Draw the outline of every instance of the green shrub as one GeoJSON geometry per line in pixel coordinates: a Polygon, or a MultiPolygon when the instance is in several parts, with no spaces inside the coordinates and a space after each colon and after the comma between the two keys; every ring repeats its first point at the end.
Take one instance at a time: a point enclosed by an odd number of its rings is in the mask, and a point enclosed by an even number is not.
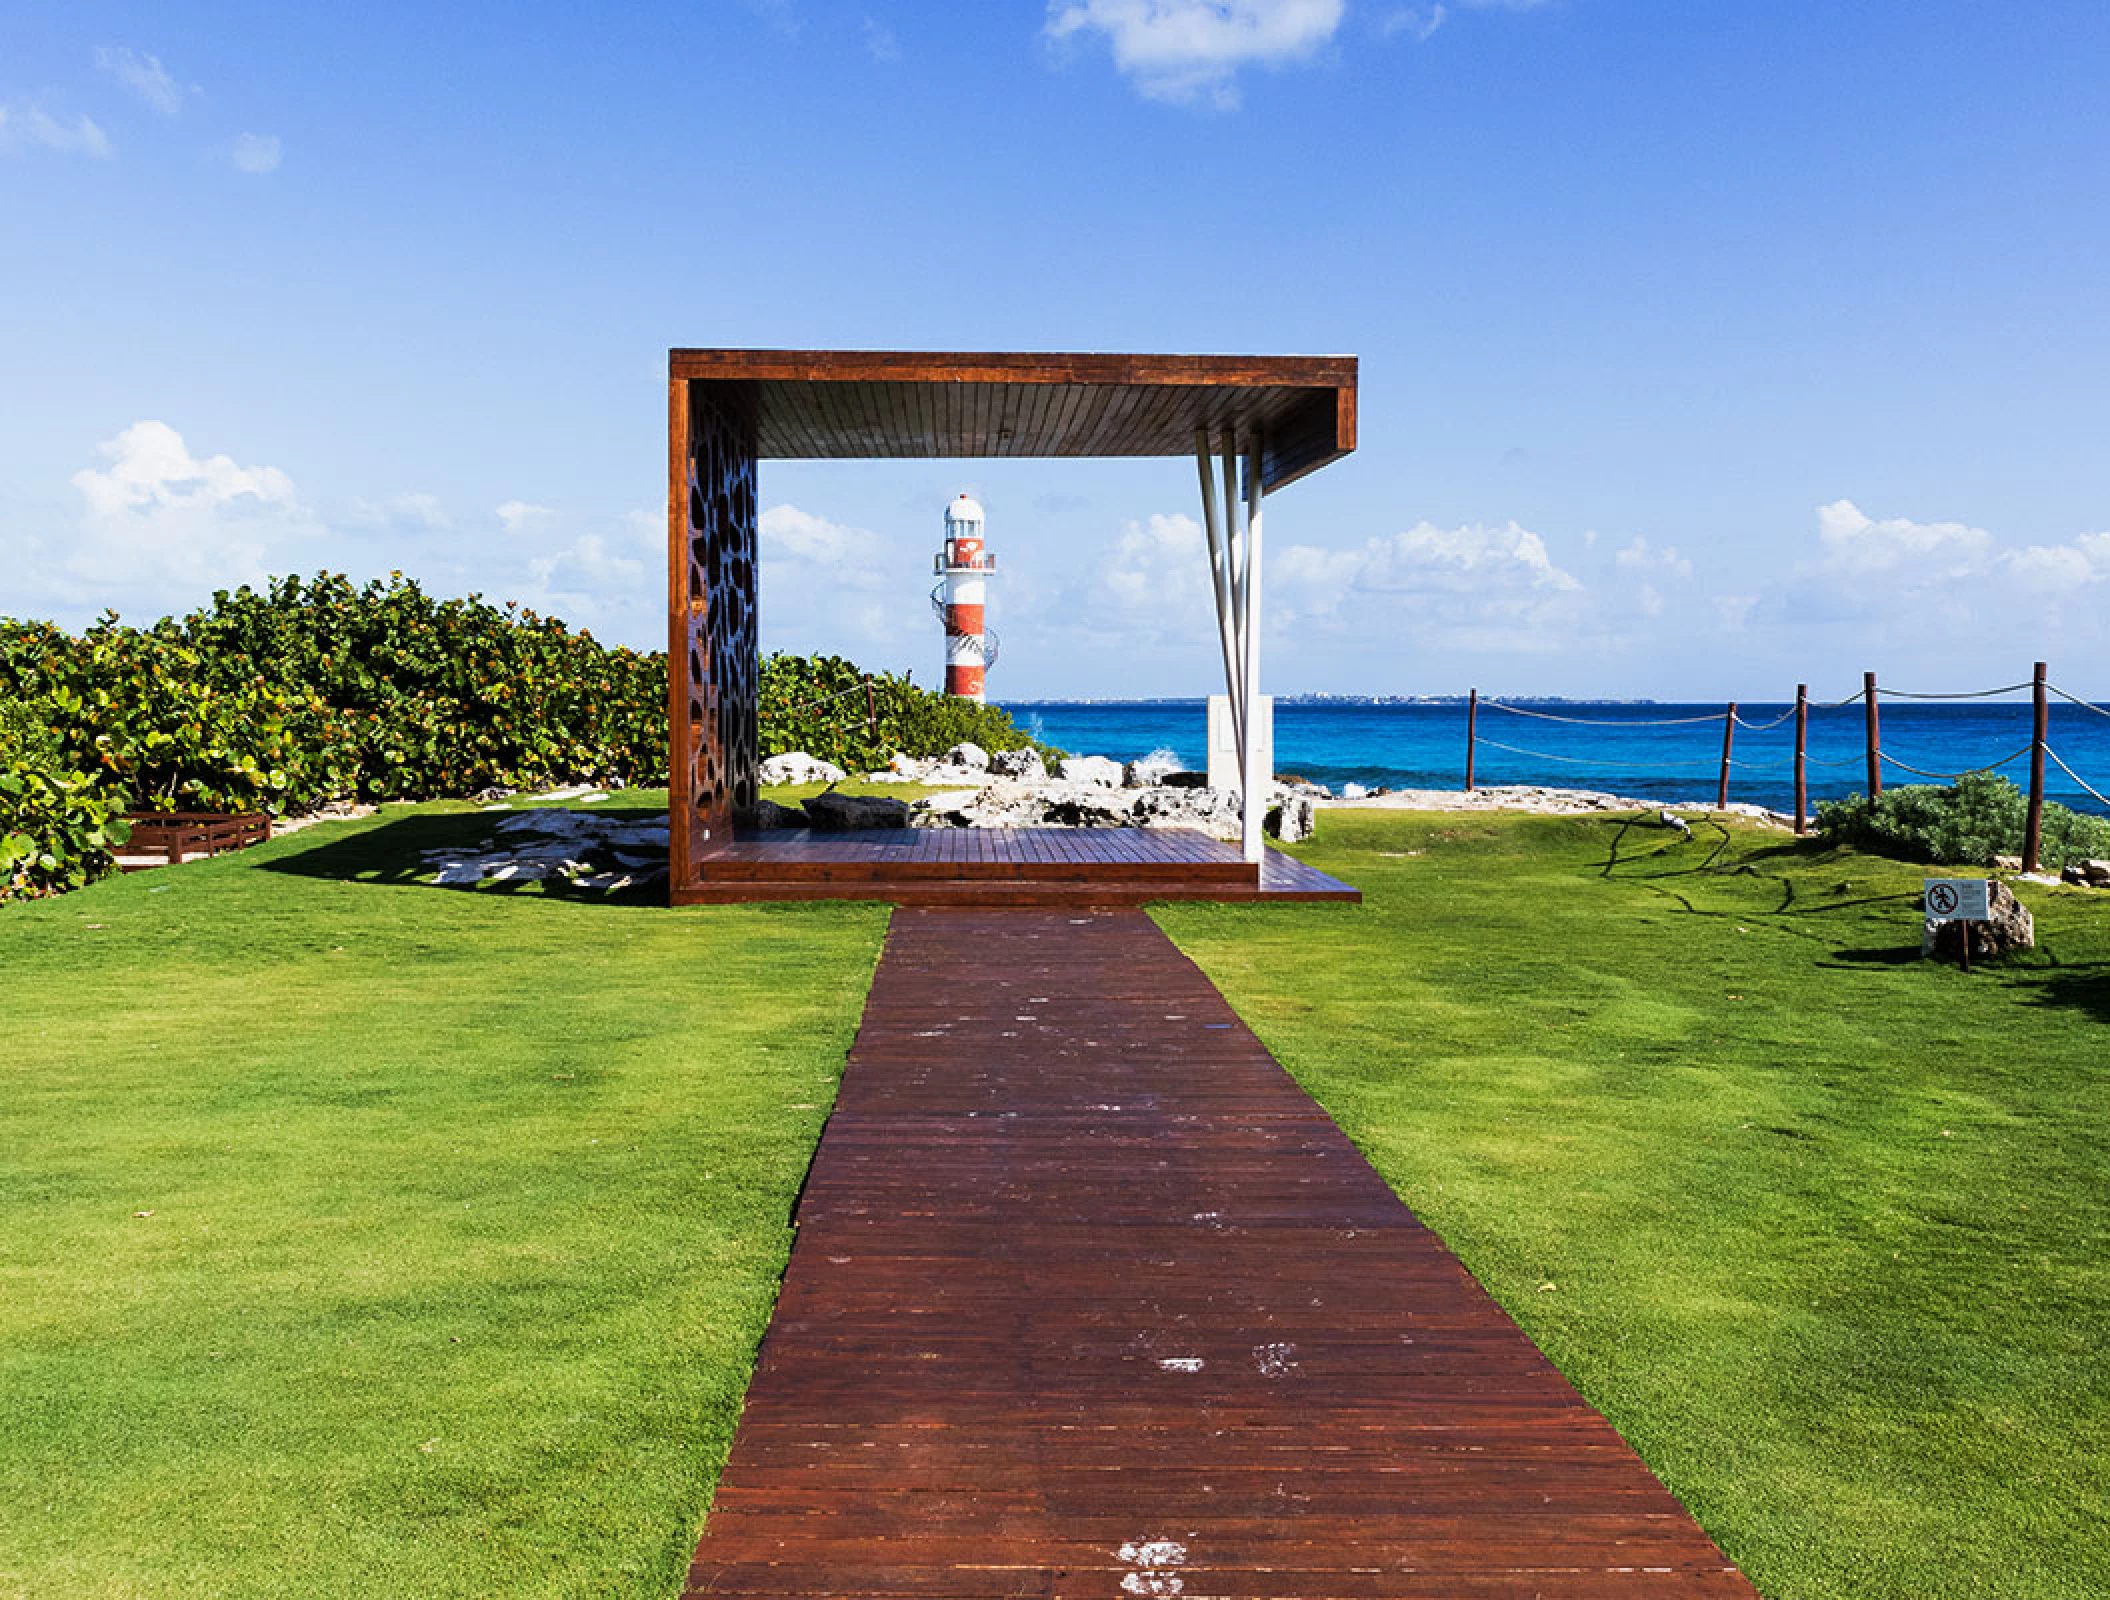
{"type": "Polygon", "coordinates": [[[0,700],[0,766],[20,762],[54,770],[62,760],[62,743],[52,725],[51,705],[44,699],[11,698],[0,700]]]}
{"type": "Polygon", "coordinates": [[[974,742],[990,752],[1031,746],[1051,758],[1062,753],[1029,737],[1003,710],[915,686],[907,677],[864,673],[855,664],[838,656],[774,654],[764,659],[761,672],[760,747],[763,757],[799,750],[855,772],[882,768],[896,752],[922,757],[939,755],[962,741],[974,742]]]}
{"type": "MultiPolygon", "coordinates": [[[[1873,803],[1862,793],[1817,805],[1817,827],[1826,839],[1904,859],[1946,864],[1989,865],[1995,855],[2019,853],[2023,849],[2028,799],[2012,781],[1993,773],[1971,773],[1946,786],[1907,785],[1885,790],[1873,803]]],[[[2110,819],[2078,813],[2054,802],[2044,805],[2040,864],[2055,869],[2084,858],[2110,856],[2110,819]]]]}
{"type": "Polygon", "coordinates": [[[48,700],[13,698],[0,701],[0,901],[45,895],[80,886],[114,870],[114,848],[129,836],[124,795],[79,772],[63,770],[61,741],[52,727],[48,700]]]}
{"type": "MultiPolygon", "coordinates": [[[[614,787],[665,782],[667,738],[665,656],[603,646],[587,633],[515,605],[433,598],[400,574],[361,585],[329,573],[216,593],[209,607],[135,628],[108,614],[77,637],[49,623],[0,619],[0,701],[17,705],[0,728],[0,751],[14,751],[29,773],[12,802],[63,821],[85,843],[98,832],[93,796],[123,791],[138,810],[300,813],[333,801],[463,797],[487,788],[531,790],[574,781],[614,787]]],[[[897,750],[927,757],[968,739],[993,752],[1035,743],[1001,711],[918,688],[904,676],[868,675],[841,657],[772,655],[761,665],[761,748],[764,755],[799,749],[858,771],[883,766],[897,750]]],[[[23,860],[73,859],[41,845],[23,860]]],[[[44,832],[15,830],[35,843],[44,832]]]]}
{"type": "Polygon", "coordinates": [[[340,799],[375,800],[467,795],[487,787],[526,789],[566,782],[620,784],[664,781],[666,742],[664,657],[600,645],[588,634],[514,605],[495,607],[478,598],[438,601],[399,574],[363,585],[326,573],[218,593],[206,609],[135,629],[108,615],[77,638],[47,623],[0,621],[0,694],[46,699],[67,762],[123,783],[143,809],[298,812],[340,799]]]}

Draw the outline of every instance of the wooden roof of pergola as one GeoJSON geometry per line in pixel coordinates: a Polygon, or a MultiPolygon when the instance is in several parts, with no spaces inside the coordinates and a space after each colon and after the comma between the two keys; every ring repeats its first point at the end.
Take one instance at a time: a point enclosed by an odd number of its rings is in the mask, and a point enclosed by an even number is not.
{"type": "Polygon", "coordinates": [[[670,350],[669,378],[722,389],[756,417],[760,459],[1192,457],[1197,429],[1262,441],[1262,488],[1273,491],[1353,451],[1357,440],[1357,359],[1352,356],[1303,357],[704,349],[670,350]]]}

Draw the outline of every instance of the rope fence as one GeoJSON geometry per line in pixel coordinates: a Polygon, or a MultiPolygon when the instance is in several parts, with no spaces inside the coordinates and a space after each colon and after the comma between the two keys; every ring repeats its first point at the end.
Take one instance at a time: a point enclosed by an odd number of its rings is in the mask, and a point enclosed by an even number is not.
{"type": "Polygon", "coordinates": [[[2044,750],[2045,755],[2054,763],[2075,783],[2084,791],[2100,803],[2110,808],[2110,800],[2090,785],[2069,767],[2066,762],[2047,746],[2044,750]]]}
{"type": "Polygon", "coordinates": [[[1795,832],[1806,833],[1809,819],[1807,768],[1864,767],[1869,798],[1880,798],[1885,767],[1926,779],[1953,782],[1975,774],[1998,772],[2028,757],[2031,769],[2023,870],[2038,870],[2047,760],[2109,812],[2110,799],[2080,776],[2047,743],[2048,697],[2053,695],[2085,711],[2110,718],[2110,709],[2048,682],[2046,664],[2038,662],[2029,680],[1986,689],[1927,691],[1881,687],[1873,672],[1865,673],[1859,692],[1834,701],[1813,702],[1805,685],[1798,685],[1793,706],[1763,723],[1744,718],[1733,700],[1718,712],[1668,717],[1593,717],[1526,706],[1469,692],[1464,787],[1468,793],[1476,788],[1476,753],[1483,748],[1534,760],[1583,767],[1631,767],[1631,762],[1534,750],[1489,738],[1477,731],[1481,710],[1580,728],[1695,728],[1719,724],[1723,732],[1719,761],[1668,761],[1651,763],[1657,770],[1717,772],[1717,809],[1727,808],[1732,773],[1793,773],[1795,832]],[[1953,772],[1935,771],[1908,762],[1882,748],[1879,709],[1883,699],[1923,703],[1981,701],[2029,692],[2034,720],[2031,742],[2000,759],[1953,772]],[[1809,716],[1843,710],[1861,705],[1866,729],[1861,753],[1832,760],[1810,756],[1808,745],[1809,716]],[[1757,734],[1775,729],[1794,720],[1793,762],[1748,760],[1734,755],[1736,730],[1757,734]]]}

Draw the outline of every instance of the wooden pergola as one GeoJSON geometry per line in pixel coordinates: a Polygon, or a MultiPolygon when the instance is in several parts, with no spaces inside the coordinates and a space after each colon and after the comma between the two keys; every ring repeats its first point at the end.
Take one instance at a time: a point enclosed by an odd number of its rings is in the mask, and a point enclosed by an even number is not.
{"type": "Polygon", "coordinates": [[[712,864],[728,864],[736,820],[758,799],[757,466],[763,459],[1194,457],[1199,472],[1227,688],[1240,750],[1243,858],[1257,876],[1268,773],[1256,773],[1258,726],[1247,713],[1258,691],[1263,497],[1355,449],[1358,364],[1353,356],[1296,357],[676,349],[669,354],[670,895],[675,902],[738,897],[736,882],[761,882],[749,867],[714,885],[712,864]]]}

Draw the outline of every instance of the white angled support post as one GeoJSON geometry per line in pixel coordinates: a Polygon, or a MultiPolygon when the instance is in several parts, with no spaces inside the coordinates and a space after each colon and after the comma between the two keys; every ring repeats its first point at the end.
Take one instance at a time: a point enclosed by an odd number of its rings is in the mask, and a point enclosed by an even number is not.
{"type": "Polygon", "coordinates": [[[1203,511],[1240,787],[1242,854],[1256,865],[1264,859],[1263,823],[1273,777],[1263,750],[1272,744],[1264,739],[1257,689],[1259,675],[1262,501],[1260,439],[1255,435],[1244,440],[1245,494],[1239,495],[1240,441],[1227,429],[1215,451],[1206,429],[1196,429],[1195,442],[1203,511]],[[1217,494],[1217,472],[1221,471],[1222,495],[1217,494]]]}
{"type": "MultiPolygon", "coordinates": [[[[1245,649],[1242,677],[1246,711],[1240,723],[1242,788],[1242,843],[1245,860],[1258,864],[1264,859],[1263,823],[1274,777],[1263,760],[1259,690],[1262,571],[1262,462],[1258,435],[1248,440],[1246,467],[1246,518],[1244,548],[1243,616],[1245,649]]],[[[1271,755],[1271,737],[1265,747],[1271,755]]]]}
{"type": "Polygon", "coordinates": [[[1197,428],[1195,435],[1196,456],[1227,693],[1237,747],[1243,751],[1241,683],[1243,660],[1233,614],[1233,577],[1227,523],[1231,507],[1218,508],[1213,455],[1207,430],[1197,428]]]}

